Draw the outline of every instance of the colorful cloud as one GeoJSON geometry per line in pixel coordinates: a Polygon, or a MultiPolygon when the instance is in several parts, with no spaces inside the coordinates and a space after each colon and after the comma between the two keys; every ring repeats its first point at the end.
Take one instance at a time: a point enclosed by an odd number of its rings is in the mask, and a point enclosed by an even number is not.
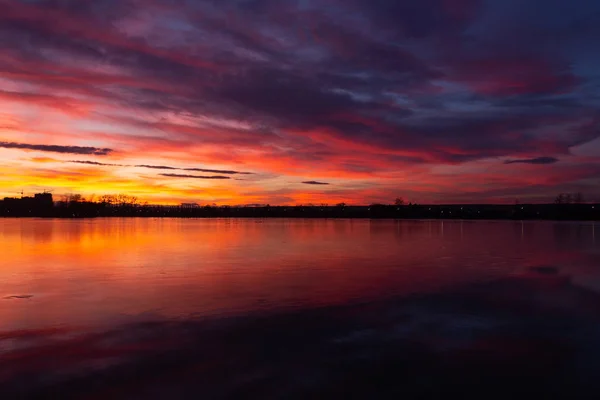
{"type": "Polygon", "coordinates": [[[243,1],[125,0],[0,0],[0,171],[0,194],[10,195],[22,189],[31,192],[51,188],[57,193],[80,192],[84,195],[125,192],[152,202],[261,203],[280,204],[338,202],[361,204],[392,201],[399,196],[418,202],[476,202],[551,201],[558,192],[582,191],[589,200],[600,200],[600,113],[600,61],[595,51],[600,38],[600,4],[594,0],[581,0],[576,7],[565,7],[561,2],[537,0],[247,0],[243,1]]]}

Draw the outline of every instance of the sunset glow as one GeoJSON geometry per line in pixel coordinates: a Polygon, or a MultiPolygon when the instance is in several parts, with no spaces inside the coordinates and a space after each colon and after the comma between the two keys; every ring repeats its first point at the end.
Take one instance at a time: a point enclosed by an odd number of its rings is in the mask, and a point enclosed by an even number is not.
{"type": "Polygon", "coordinates": [[[51,190],[57,196],[78,192],[87,198],[109,193],[127,193],[150,203],[251,204],[390,203],[398,196],[418,203],[552,202],[558,192],[583,193],[586,201],[600,201],[600,60],[596,54],[600,36],[600,4],[594,0],[579,0],[576,7],[558,1],[438,0],[401,1],[383,0],[233,0],[229,1],[141,0],[0,0],[0,197],[51,190]]]}

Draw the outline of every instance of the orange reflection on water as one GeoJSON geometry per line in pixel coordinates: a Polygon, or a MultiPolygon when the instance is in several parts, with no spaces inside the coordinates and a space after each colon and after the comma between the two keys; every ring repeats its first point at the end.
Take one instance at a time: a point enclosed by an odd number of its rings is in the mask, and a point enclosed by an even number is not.
{"type": "Polygon", "coordinates": [[[597,249],[591,226],[561,224],[558,229],[550,223],[531,223],[524,226],[514,222],[367,221],[359,220],[209,220],[146,219],[46,220],[7,220],[0,224],[2,255],[0,262],[0,331],[55,327],[122,323],[133,320],[244,313],[282,308],[327,305],[435,290],[441,287],[487,279],[513,272],[519,268],[551,259],[566,263],[591,257],[597,249]]]}

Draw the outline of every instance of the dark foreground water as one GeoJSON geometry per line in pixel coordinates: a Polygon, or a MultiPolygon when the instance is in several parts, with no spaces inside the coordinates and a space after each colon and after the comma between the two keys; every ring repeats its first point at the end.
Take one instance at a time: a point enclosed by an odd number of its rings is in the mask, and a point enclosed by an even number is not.
{"type": "Polygon", "coordinates": [[[420,398],[533,396],[537,398],[600,398],[600,244],[593,223],[416,221],[241,220],[13,220],[0,220],[0,398],[203,398],[207,399],[420,398]]]}

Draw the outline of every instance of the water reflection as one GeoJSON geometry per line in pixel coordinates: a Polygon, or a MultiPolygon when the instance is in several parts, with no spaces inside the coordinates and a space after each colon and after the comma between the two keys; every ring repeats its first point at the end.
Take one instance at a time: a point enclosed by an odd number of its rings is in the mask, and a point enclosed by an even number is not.
{"type": "Polygon", "coordinates": [[[309,220],[183,220],[157,219],[99,219],[90,220],[3,220],[0,229],[2,256],[0,260],[0,299],[1,330],[70,325],[114,324],[137,318],[174,318],[198,315],[236,314],[283,308],[300,308],[365,300],[412,293],[432,292],[443,287],[485,280],[508,274],[527,266],[558,263],[570,267],[586,267],[598,262],[594,224],[537,222],[309,220]]]}

